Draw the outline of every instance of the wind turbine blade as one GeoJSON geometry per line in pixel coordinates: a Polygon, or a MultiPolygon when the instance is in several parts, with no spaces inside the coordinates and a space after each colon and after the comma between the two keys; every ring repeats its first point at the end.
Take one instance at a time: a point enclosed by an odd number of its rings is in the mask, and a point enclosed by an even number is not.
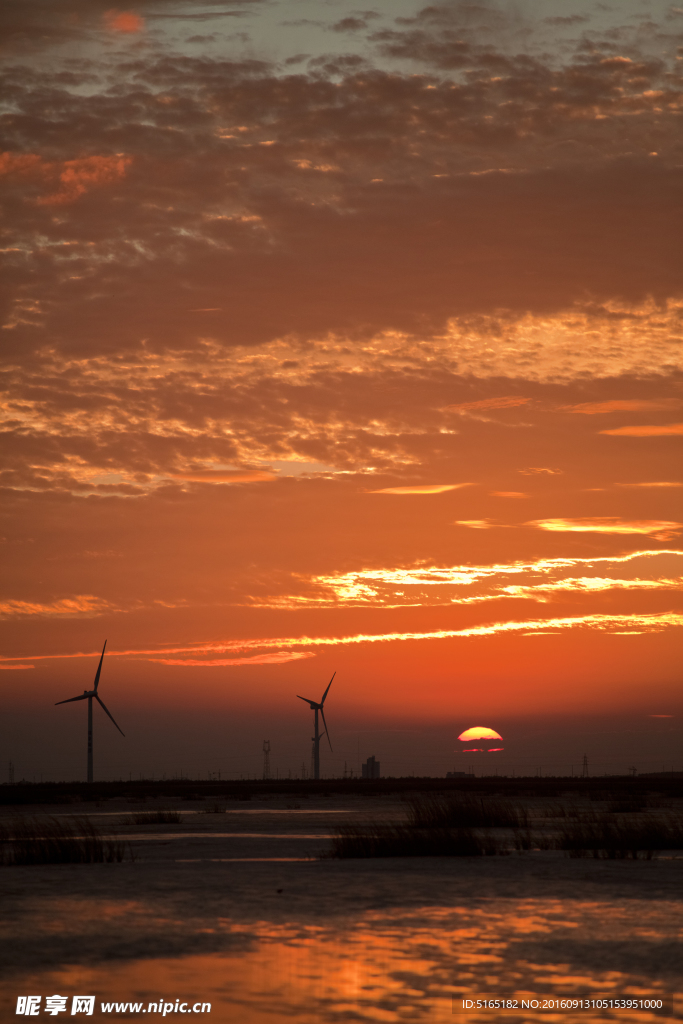
{"type": "Polygon", "coordinates": [[[336,674],[336,671],[335,671],[322,698],[321,703],[321,707],[324,702],[326,698],[328,692],[332,684],[332,682],[336,674]]]}
{"type": "Polygon", "coordinates": [[[328,729],[325,718],[323,708],[322,710],[322,706],[320,709],[324,726],[325,726],[325,733],[328,739],[328,742],[330,746],[330,750],[332,751],[332,747],[328,729]]]}
{"type": "Polygon", "coordinates": [[[297,695],[299,699],[301,699],[305,701],[311,705],[312,706],[316,705],[316,702],[304,697],[302,697],[299,695],[297,695]]]}
{"type": "Polygon", "coordinates": [[[100,704],[107,715],[109,716],[113,723],[121,734],[121,735],[126,736],[115,721],[113,717],[97,694],[95,694],[95,698],[100,704]]]}
{"type": "Polygon", "coordinates": [[[94,690],[96,693],[98,686],[102,667],[103,659],[104,655],[107,641],[105,640],[99,664],[95,678],[94,685],[94,690]]]}
{"type": "Polygon", "coordinates": [[[87,699],[88,695],[84,694],[79,696],[55,703],[55,707],[59,704],[87,699]]]}

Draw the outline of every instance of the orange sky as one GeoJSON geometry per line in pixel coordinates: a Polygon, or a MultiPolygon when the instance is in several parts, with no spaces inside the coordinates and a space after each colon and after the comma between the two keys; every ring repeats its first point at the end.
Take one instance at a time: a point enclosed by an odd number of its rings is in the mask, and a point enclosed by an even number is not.
{"type": "MultiPolygon", "coordinates": [[[[444,758],[466,726],[553,719],[616,713],[644,723],[654,714],[680,716],[683,535],[680,241],[680,13],[665,4],[629,1],[612,11],[580,4],[387,4],[362,14],[341,0],[327,6],[228,2],[206,7],[147,0],[130,10],[79,0],[68,11],[37,0],[3,8],[8,109],[0,167],[4,206],[3,392],[3,578],[0,603],[7,756],[48,773],[82,770],[70,747],[82,739],[81,709],[51,707],[88,686],[105,636],[108,704],[132,737],[125,749],[101,730],[109,772],[146,771],[138,718],[163,705],[165,727],[192,764],[202,761],[201,739],[180,740],[189,708],[223,716],[226,736],[239,743],[232,716],[275,716],[253,730],[287,734],[292,765],[309,758],[308,720],[293,695],[323,690],[333,671],[339,743],[329,771],[358,754],[357,723],[372,720],[380,757],[381,728],[444,726],[444,758]],[[33,712],[44,716],[48,748],[29,731],[33,712]]],[[[411,754],[428,771],[430,740],[422,737],[411,754]]],[[[609,757],[638,758],[631,739],[622,739],[609,757]]]]}

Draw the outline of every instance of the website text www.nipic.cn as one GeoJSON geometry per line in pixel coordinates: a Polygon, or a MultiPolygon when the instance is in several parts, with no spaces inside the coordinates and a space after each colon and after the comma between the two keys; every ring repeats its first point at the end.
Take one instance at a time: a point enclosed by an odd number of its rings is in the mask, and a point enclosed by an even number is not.
{"type": "MultiPolygon", "coordinates": [[[[77,1015],[92,1016],[96,1008],[96,996],[73,996],[69,1007],[69,997],[56,995],[46,997],[43,1006],[43,997],[37,995],[21,996],[17,997],[16,1015],[37,1016],[43,1014],[54,1017],[62,1013],[68,1013],[72,1016],[77,1015]]],[[[193,1002],[177,999],[170,1001],[164,999],[146,1003],[138,1002],[100,1002],[99,1007],[102,1014],[117,1013],[157,1013],[164,1017],[169,1014],[176,1013],[188,1014],[211,1013],[211,1003],[198,1001],[193,1002]]]]}

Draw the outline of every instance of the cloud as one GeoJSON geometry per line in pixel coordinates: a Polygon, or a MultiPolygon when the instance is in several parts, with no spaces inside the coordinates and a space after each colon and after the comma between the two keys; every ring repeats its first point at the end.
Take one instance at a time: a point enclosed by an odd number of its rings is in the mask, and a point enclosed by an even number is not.
{"type": "Polygon", "coordinates": [[[683,591],[683,552],[673,550],[657,551],[645,550],[621,556],[590,558],[560,558],[473,565],[437,565],[426,563],[402,567],[381,567],[309,576],[297,575],[299,589],[276,597],[252,598],[256,606],[288,608],[318,607],[419,607],[472,605],[521,597],[546,602],[552,594],[558,599],[576,592],[596,595],[613,591],[683,591]]]}
{"type": "Polygon", "coordinates": [[[332,30],[336,32],[356,32],[360,30],[367,29],[369,21],[380,16],[374,11],[364,11],[355,16],[349,16],[342,19],[332,25],[332,30]]]}
{"type": "Polygon", "coordinates": [[[501,396],[488,398],[475,401],[451,405],[445,407],[444,411],[465,412],[484,410],[512,408],[528,404],[531,399],[518,396],[501,396]]]}
{"type": "Polygon", "coordinates": [[[293,661],[317,656],[312,652],[291,652],[283,651],[270,654],[256,655],[248,657],[229,659],[196,660],[188,659],[146,658],[152,662],[167,665],[187,667],[197,667],[210,668],[232,666],[280,665],[293,661]]]}
{"type": "Polygon", "coordinates": [[[196,482],[220,484],[229,484],[270,481],[277,479],[277,475],[269,472],[257,470],[213,471],[208,470],[204,471],[200,470],[180,473],[168,473],[168,478],[196,482]]]}
{"type": "Polygon", "coordinates": [[[590,576],[578,578],[565,577],[553,583],[536,583],[530,586],[516,585],[501,587],[502,591],[510,596],[541,599],[544,594],[566,595],[572,592],[587,594],[596,594],[602,592],[625,590],[641,591],[648,590],[652,591],[683,590],[683,579],[632,580],[609,577],[605,578],[590,576]]]}
{"type": "Polygon", "coordinates": [[[110,32],[126,34],[134,34],[143,31],[145,24],[144,19],[139,15],[132,11],[121,11],[114,8],[105,12],[102,17],[107,28],[110,32]]]}
{"type": "Polygon", "coordinates": [[[458,484],[416,485],[392,487],[369,491],[366,493],[383,494],[396,494],[400,495],[411,494],[437,494],[465,487],[474,486],[472,483],[460,483],[458,484]]]}
{"type": "MultiPolygon", "coordinates": [[[[602,613],[541,619],[500,621],[456,630],[436,630],[425,632],[392,632],[373,634],[358,633],[335,637],[304,636],[285,638],[266,638],[243,641],[216,642],[174,649],[166,653],[196,652],[208,654],[232,650],[243,650],[273,647],[281,648],[354,646],[367,644],[452,639],[472,637],[486,637],[508,634],[532,634],[587,629],[619,635],[630,627],[641,632],[657,632],[683,626],[683,615],[675,612],[660,613],[606,614],[602,613]]],[[[107,655],[149,660],[158,659],[159,651],[130,649],[123,651],[109,651],[107,655]]],[[[30,660],[60,660],[66,658],[92,657],[100,652],[92,652],[87,655],[81,654],[31,655],[30,660]]],[[[29,655],[25,658],[2,659],[7,666],[29,660],[29,655]]],[[[247,659],[233,659],[239,662],[247,659]]]]}
{"type": "Polygon", "coordinates": [[[683,423],[675,423],[677,424],[659,425],[625,426],[620,428],[599,431],[598,433],[616,436],[626,436],[639,437],[662,436],[683,435],[683,423]]]}
{"type": "Polygon", "coordinates": [[[494,521],[487,518],[488,519],[463,520],[457,521],[452,525],[461,525],[473,529],[489,529],[499,524],[494,521]]]}
{"type": "Polygon", "coordinates": [[[92,595],[85,594],[61,599],[47,603],[42,603],[19,600],[7,600],[0,602],[0,618],[8,618],[24,616],[31,616],[53,618],[95,617],[106,613],[121,611],[118,607],[105,599],[92,595]]]}
{"type": "MultiPolygon", "coordinates": [[[[482,48],[466,41],[458,74],[435,75],[432,63],[425,69],[345,68],[318,65],[308,74],[286,75],[277,63],[167,51],[170,41],[135,60],[107,51],[107,62],[89,89],[76,89],[49,66],[14,71],[12,98],[17,116],[7,127],[13,150],[57,153],[61,161],[134,152],[135,169],[115,198],[88,190],[88,216],[76,224],[33,220],[21,203],[10,203],[8,226],[23,243],[17,265],[46,311],[45,332],[62,348],[128,349],[143,338],[157,351],[192,347],[207,335],[226,348],[298,339],[305,343],[393,338],[393,351],[436,343],[463,372],[491,376],[510,368],[517,379],[605,372],[622,367],[681,363],[664,311],[680,287],[669,257],[678,232],[670,213],[678,199],[676,169],[639,155],[653,150],[652,132],[673,140],[680,93],[667,58],[618,63],[609,47],[510,57],[493,35],[482,48]],[[660,346],[648,346],[638,315],[614,316],[604,303],[639,308],[653,296],[650,322],[660,346]],[[76,241],[82,247],[75,267],[35,241],[76,241]],[[580,298],[591,308],[585,324],[577,325],[571,313],[580,298]],[[622,127],[628,118],[631,142],[625,156],[622,127]],[[270,301],[264,303],[257,282],[268,281],[270,301]],[[48,101],[55,116],[47,123],[40,110],[48,101]],[[366,267],[377,268],[369,290],[366,267]],[[218,310],[200,316],[188,309],[218,310]]],[[[419,29],[441,46],[442,26],[423,18],[419,29]]],[[[68,204],[70,192],[51,192],[50,201],[68,204]]],[[[38,335],[27,329],[30,350],[40,347],[38,335]]]]}
{"type": "Polygon", "coordinates": [[[600,415],[623,411],[647,411],[666,410],[681,404],[680,399],[634,399],[624,400],[618,399],[585,403],[560,407],[562,411],[566,411],[588,415],[600,415]]]}
{"type": "Polygon", "coordinates": [[[647,482],[617,483],[614,486],[626,488],[672,488],[683,487],[683,483],[679,481],[651,481],[647,482]]]}
{"type": "Polygon", "coordinates": [[[511,491],[493,491],[489,492],[492,496],[511,498],[528,498],[531,496],[528,494],[523,492],[511,491]]]}
{"type": "Polygon", "coordinates": [[[293,638],[289,641],[277,640],[254,641],[251,645],[258,647],[275,645],[280,646],[331,646],[415,640],[442,639],[476,636],[489,636],[499,634],[552,629],[558,631],[579,628],[586,628],[604,631],[614,631],[623,626],[636,626],[645,631],[660,631],[666,628],[683,626],[683,615],[673,612],[650,614],[596,614],[556,618],[498,622],[457,630],[438,630],[427,632],[399,632],[380,634],[358,634],[339,637],[307,637],[293,638]]]}
{"type": "MultiPolygon", "coordinates": [[[[240,482],[235,473],[288,475],[290,468],[331,476],[363,472],[355,488],[418,487],[414,478],[447,482],[455,464],[466,482],[478,481],[483,469],[474,451],[486,452],[486,490],[519,491],[509,473],[552,478],[560,471],[553,461],[524,467],[530,453],[516,441],[487,442],[475,420],[465,420],[458,435],[450,433],[449,414],[441,412],[444,396],[471,395],[470,382],[460,377],[453,363],[426,355],[417,387],[414,366],[407,363],[409,348],[397,349],[395,362],[373,345],[355,344],[352,367],[344,363],[344,347],[333,338],[310,349],[289,340],[255,347],[227,348],[208,338],[193,350],[173,352],[142,348],[121,356],[104,353],[66,359],[48,348],[26,362],[18,361],[7,370],[5,398],[0,417],[4,426],[5,469],[2,485],[37,492],[68,492],[77,495],[118,493],[132,501],[193,476],[196,484],[240,482]]],[[[549,451],[543,439],[555,431],[556,385],[531,384],[535,423],[528,428],[537,456],[559,458],[574,471],[576,438],[557,434],[558,443],[549,451]]],[[[463,521],[483,520],[491,510],[473,501],[476,487],[461,490],[468,503],[459,509],[463,521]]],[[[17,322],[43,321],[42,309],[26,303],[12,312],[17,322]]],[[[627,472],[646,480],[650,466],[633,464],[627,472]]],[[[609,379],[598,385],[607,396],[619,385],[609,379]]],[[[569,397],[584,390],[578,385],[560,389],[569,397]]],[[[579,432],[588,417],[574,417],[579,432]]],[[[488,382],[478,382],[480,394],[488,382]]],[[[658,387],[654,380],[644,391],[658,387]]]]}
{"type": "Polygon", "coordinates": [[[586,517],[575,519],[556,518],[531,521],[523,525],[553,532],[580,532],[614,534],[635,534],[652,535],[655,539],[664,541],[678,535],[683,529],[683,523],[655,520],[642,520],[630,521],[621,519],[617,517],[586,517]]]}
{"type": "Polygon", "coordinates": [[[590,17],[586,15],[573,14],[568,16],[559,16],[547,17],[543,19],[545,23],[552,25],[556,25],[560,26],[586,23],[590,21],[590,17]]]}
{"type": "MultiPolygon", "coordinates": [[[[678,241],[680,84],[669,25],[654,13],[652,28],[604,10],[588,37],[494,4],[433,4],[368,39],[363,27],[347,23],[342,55],[313,52],[309,63],[287,64],[301,33],[275,32],[273,48],[256,57],[249,43],[280,17],[273,4],[209,4],[188,14],[161,0],[127,11],[79,1],[69,10],[41,1],[0,5],[1,36],[11,51],[3,176],[4,343],[2,484],[10,578],[23,580],[8,606],[30,631],[63,611],[62,595],[101,594],[103,614],[127,612],[127,637],[218,635],[229,606],[236,636],[282,635],[279,620],[296,608],[297,632],[342,637],[361,616],[367,633],[436,626],[429,608],[440,604],[452,629],[535,618],[551,604],[553,615],[660,612],[679,587],[677,563],[572,564],[515,571],[510,565],[581,547],[599,553],[634,545],[612,530],[583,537],[506,523],[513,509],[502,497],[492,521],[489,492],[516,494],[518,472],[535,478],[532,516],[582,516],[604,511],[606,497],[583,489],[606,480],[599,426],[584,409],[652,423],[683,367],[678,241]],[[418,494],[454,477],[479,482],[451,500],[469,534],[454,534],[440,503],[368,502],[363,489],[418,494]],[[198,22],[240,13],[245,33],[184,45],[198,22]],[[451,565],[457,541],[476,569],[501,560],[509,569],[472,575],[451,565]],[[116,549],[118,561],[95,565],[84,549],[116,549]],[[325,630],[307,609],[325,607],[325,630]],[[292,480],[283,466],[308,468],[292,480]]],[[[662,461],[670,447],[610,443],[609,480],[676,479],[662,461]]],[[[654,524],[652,546],[671,526],[670,491],[619,491],[619,524],[654,524]]],[[[218,661],[264,652],[255,647],[205,651],[188,643],[185,650],[156,649],[144,657],[218,661]]]]}
{"type": "Polygon", "coordinates": [[[57,206],[71,204],[92,188],[114,183],[125,177],[133,158],[124,154],[108,155],[93,155],[59,161],[46,161],[39,154],[29,153],[5,152],[0,155],[0,176],[6,177],[10,183],[15,182],[30,188],[25,197],[39,206],[57,206]],[[33,183],[48,184],[57,183],[57,191],[48,194],[34,195],[33,183]]]}

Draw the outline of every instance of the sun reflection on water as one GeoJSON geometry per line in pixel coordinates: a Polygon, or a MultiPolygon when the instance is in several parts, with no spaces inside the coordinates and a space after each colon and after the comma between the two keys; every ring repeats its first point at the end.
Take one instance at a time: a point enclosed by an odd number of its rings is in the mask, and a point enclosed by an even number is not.
{"type": "MultiPolygon", "coordinates": [[[[664,901],[654,907],[627,900],[616,903],[506,899],[481,901],[478,906],[375,910],[318,924],[235,921],[225,917],[185,927],[219,942],[229,940],[233,947],[208,954],[146,959],[142,948],[133,959],[94,965],[74,965],[17,979],[18,990],[67,994],[93,992],[101,999],[149,1002],[177,999],[212,1002],[211,1020],[243,1024],[272,1024],[276,1022],[405,1021],[445,1022],[453,1019],[452,999],[469,995],[504,998],[662,996],[669,991],[652,966],[664,944],[677,934],[675,906],[664,901]],[[615,935],[630,945],[615,968],[615,935]]],[[[596,1019],[591,1013],[524,1012],[516,1015],[487,1012],[456,1015],[462,1021],[572,1021],[596,1019]]],[[[595,1011],[598,1017],[626,1022],[655,1019],[649,1012],[595,1011]]],[[[136,908],[126,904],[133,932],[136,908]]],[[[116,1019],[139,1019],[139,1014],[118,1014],[116,1019]]],[[[105,901],[92,911],[106,916],[105,901]]]]}

